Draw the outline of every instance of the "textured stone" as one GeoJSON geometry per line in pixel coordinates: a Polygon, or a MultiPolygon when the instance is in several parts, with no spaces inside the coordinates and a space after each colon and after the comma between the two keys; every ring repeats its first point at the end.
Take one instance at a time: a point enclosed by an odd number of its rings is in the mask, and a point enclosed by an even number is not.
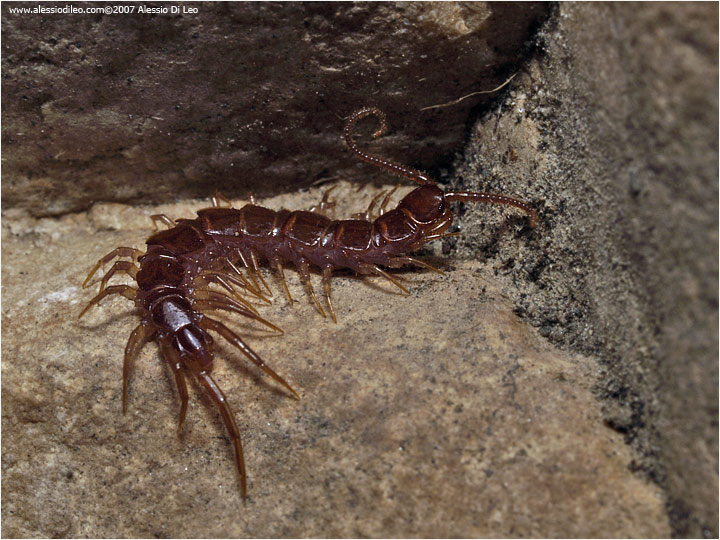
{"type": "MultiPolygon", "coordinates": [[[[279,298],[264,313],[288,330],[284,337],[263,339],[260,332],[248,330],[248,340],[304,392],[298,404],[226,358],[218,362],[218,373],[236,405],[248,450],[252,500],[238,503],[229,449],[208,400],[196,404],[182,442],[173,440],[177,401],[152,346],[143,354],[132,387],[133,414],[119,417],[119,363],[123,344],[134,323],[116,300],[77,327],[68,318],[90,294],[74,290],[90,264],[115,244],[137,243],[149,233],[145,214],[189,215],[197,205],[133,208],[121,204],[97,205],[89,212],[36,221],[15,205],[43,202],[41,214],[55,213],[66,200],[54,172],[34,178],[35,199],[18,189],[15,161],[36,151],[29,143],[3,163],[3,498],[3,535],[352,535],[717,536],[717,252],[707,246],[717,246],[717,6],[713,4],[561,4],[539,35],[538,51],[471,131],[465,157],[447,182],[525,197],[541,210],[540,227],[532,232],[509,210],[458,208],[462,237],[437,247],[459,266],[445,278],[412,273],[413,298],[390,297],[345,277],[334,285],[345,311],[337,328],[318,318],[304,300],[291,309],[279,298]],[[77,513],[55,511],[78,500],[77,513]],[[458,522],[457,530],[449,531],[443,512],[458,522]],[[435,398],[447,392],[446,412],[435,398]],[[534,373],[537,364],[556,371],[534,373]],[[459,255],[480,263],[460,263],[459,255]]],[[[434,124],[399,101],[400,94],[420,108],[433,103],[411,85],[390,94],[391,136],[371,144],[380,152],[422,165],[434,124]]],[[[405,10],[418,9],[451,39],[472,39],[483,10],[468,12],[463,4],[403,4],[405,10]]],[[[328,173],[297,175],[305,179],[326,179],[353,163],[346,156],[330,164],[344,113],[359,104],[353,98],[317,136],[289,151],[297,156],[321,139],[328,173]]],[[[159,151],[146,160],[145,173],[158,179],[186,157],[154,140],[159,151]]],[[[344,192],[340,216],[362,209],[371,191],[344,192]]],[[[308,206],[317,199],[288,187],[289,198],[273,201],[293,208],[308,206]]],[[[196,186],[202,196],[211,194],[221,176],[207,173],[196,186]]],[[[483,82],[434,102],[449,102],[468,91],[493,87],[483,82]]],[[[132,185],[97,171],[93,175],[132,192],[132,185]]],[[[79,179],[94,162],[77,161],[79,179]]],[[[203,159],[220,153],[198,143],[203,159]]],[[[350,178],[372,174],[361,164],[350,178]]],[[[305,124],[308,114],[293,121],[293,130],[305,124]]],[[[452,105],[432,111],[455,115],[452,105]]],[[[112,118],[100,116],[110,132],[112,118]]],[[[187,134],[199,124],[177,130],[187,134]]]]}
{"type": "MultiPolygon", "coordinates": [[[[155,345],[148,345],[134,365],[127,416],[120,413],[122,351],[128,335],[137,322],[126,299],[108,300],[78,323],[75,315],[96,291],[78,288],[90,266],[114,245],[138,245],[152,230],[148,216],[161,211],[172,216],[190,216],[199,203],[137,209],[115,205],[57,220],[14,217],[4,226],[2,380],[3,536],[120,537],[482,537],[486,536],[661,537],[670,534],[660,489],[627,470],[634,456],[619,434],[605,425],[591,390],[596,371],[594,358],[560,352],[516,316],[484,264],[437,258],[448,273],[407,272],[411,296],[397,295],[385,283],[339,275],[332,284],[340,323],[322,319],[313,309],[294,272],[287,272],[295,307],[278,294],[261,313],[283,327],[286,333],[278,338],[233,318],[228,319],[263,357],[301,391],[300,402],[290,398],[224,345],[214,371],[239,419],[249,473],[249,500],[242,502],[228,440],[213,405],[193,387],[188,419],[180,439],[175,435],[178,406],[171,375],[164,370],[155,345]]],[[[335,192],[343,215],[366,204],[373,192],[356,195],[354,186],[343,184],[335,192]]],[[[268,207],[307,207],[320,197],[318,190],[267,201],[268,207]]],[[[279,280],[268,276],[273,290],[280,292],[279,280]]]]}
{"type": "Polygon", "coordinates": [[[633,467],[644,471],[667,489],[674,534],[683,537],[717,537],[718,511],[718,264],[718,135],[717,4],[564,5],[541,34],[539,46],[545,53],[531,60],[526,71],[513,80],[513,90],[477,125],[457,175],[464,187],[511,193],[536,202],[542,216],[533,242],[519,242],[503,233],[503,213],[471,210],[463,217],[466,232],[456,245],[462,254],[489,259],[518,308],[551,341],[603,360],[596,394],[603,399],[607,421],[641,452],[633,467]]]}
{"type": "Polygon", "coordinates": [[[15,4],[2,6],[3,208],[21,206],[40,216],[88,208],[96,201],[154,203],[202,196],[217,188],[230,195],[277,192],[304,187],[329,178],[374,178],[376,173],[358,169],[338,140],[344,117],[370,103],[392,112],[392,134],[377,147],[403,161],[434,168],[449,162],[464,140],[468,111],[490,97],[482,94],[451,108],[420,110],[477,91],[492,89],[505,80],[524,53],[523,44],[548,10],[547,4],[451,4],[439,6],[425,3],[202,3],[197,14],[68,14],[17,15],[8,10],[36,4],[15,4]]]}

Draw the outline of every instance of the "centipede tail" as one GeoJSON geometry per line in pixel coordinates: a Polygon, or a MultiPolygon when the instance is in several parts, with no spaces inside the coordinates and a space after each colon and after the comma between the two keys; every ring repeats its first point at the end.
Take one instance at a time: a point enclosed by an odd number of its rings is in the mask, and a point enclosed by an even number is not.
{"type": "Polygon", "coordinates": [[[186,373],[196,379],[218,409],[234,449],[242,497],[247,495],[247,479],[240,433],[227,398],[211,376],[215,355],[214,334],[221,336],[291,395],[299,399],[299,393],[266,363],[234,330],[208,315],[208,311],[227,311],[282,333],[282,329],[259,315],[258,302],[269,303],[272,292],[259,269],[260,263],[268,265],[278,274],[289,303],[294,303],[283,270],[291,263],[298,271],[313,304],[322,317],[327,315],[311,283],[312,270],[320,271],[327,310],[335,323],[338,317],[331,298],[331,283],[334,270],[349,269],[359,274],[380,276],[407,295],[410,291],[386,269],[412,265],[443,274],[441,270],[408,255],[432,240],[456,234],[447,232],[453,221],[450,202],[483,202],[515,207],[529,215],[530,228],[538,224],[538,214],[528,203],[508,196],[464,191],[446,193],[425,173],[371,154],[359,148],[354,139],[353,131],[359,120],[373,115],[381,124],[373,136],[380,136],[388,129],[385,114],[377,108],[364,108],[351,115],[344,126],[344,138],[348,147],[360,160],[421,185],[403,197],[394,209],[387,208],[395,189],[378,194],[364,212],[346,220],[333,220],[325,214],[333,205],[327,191],[312,211],[276,211],[258,206],[254,200],[237,210],[219,192],[212,196],[212,207],[199,210],[195,219],[173,219],[163,214],[151,215],[153,222],[168,226],[146,239],[146,251],[120,246],[98,260],[83,283],[85,287],[103,266],[114,263],[100,280],[99,291],[81,312],[80,317],[108,296],[119,295],[135,302],[142,320],[128,338],[123,362],[122,409],[126,412],[129,379],[133,360],[147,341],[157,340],[163,358],[173,372],[180,399],[178,433],[184,425],[189,401],[186,373]],[[108,284],[121,274],[134,281],[136,286],[108,284]]]}

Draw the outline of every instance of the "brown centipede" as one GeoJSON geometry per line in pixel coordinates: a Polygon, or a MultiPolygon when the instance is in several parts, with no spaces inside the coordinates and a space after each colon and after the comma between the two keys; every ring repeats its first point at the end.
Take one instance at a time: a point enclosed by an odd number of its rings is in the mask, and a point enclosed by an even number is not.
{"type": "Polygon", "coordinates": [[[292,301],[283,273],[283,263],[292,262],[299,272],[318,311],[325,314],[310,282],[311,268],[321,272],[327,307],[332,318],[337,321],[331,298],[330,282],[334,270],[345,268],[361,274],[378,274],[407,293],[406,288],[384,269],[412,265],[435,269],[429,265],[408,255],[430,241],[444,237],[453,220],[449,203],[455,201],[492,203],[516,207],[528,214],[530,227],[537,225],[538,215],[526,202],[508,196],[467,191],[443,192],[432,179],[419,171],[370,154],[360,149],[353,140],[353,128],[360,119],[372,115],[380,120],[381,126],[372,136],[377,137],[385,132],[387,126],[385,114],[377,108],[364,108],[351,115],[345,124],[344,139],[350,150],[363,161],[420,184],[400,201],[396,208],[384,211],[390,196],[385,196],[376,215],[373,210],[382,195],[374,199],[367,211],[359,219],[335,220],[325,216],[329,191],[312,211],[276,211],[255,205],[253,201],[239,209],[219,205],[224,198],[217,195],[212,198],[213,207],[197,211],[197,218],[173,220],[164,215],[151,216],[171,228],[154,234],[146,240],[146,252],[128,247],[118,247],[100,259],[90,272],[82,286],[87,286],[95,273],[104,265],[118,259],[100,281],[100,290],[80,314],[110,295],[120,295],[133,300],[141,315],[141,322],[131,333],[125,349],[123,368],[122,407],[126,412],[128,382],[133,358],[148,340],[158,340],[161,354],[173,373],[181,401],[178,431],[183,427],[189,400],[185,372],[195,377],[218,408],[233,445],[243,498],[247,493],[247,481],[240,435],[233,413],[222,391],[211,377],[214,355],[212,332],[221,336],[243,352],[251,361],[298,399],[296,391],[274,371],[233,330],[205,313],[211,310],[231,311],[258,321],[276,330],[276,326],[262,318],[252,304],[237,292],[236,287],[258,299],[265,299],[270,290],[259,272],[259,262],[265,262],[279,274],[288,297],[292,301]],[[107,284],[116,273],[128,274],[138,286],[107,284]],[[210,289],[210,283],[222,287],[228,294],[210,289]]]}

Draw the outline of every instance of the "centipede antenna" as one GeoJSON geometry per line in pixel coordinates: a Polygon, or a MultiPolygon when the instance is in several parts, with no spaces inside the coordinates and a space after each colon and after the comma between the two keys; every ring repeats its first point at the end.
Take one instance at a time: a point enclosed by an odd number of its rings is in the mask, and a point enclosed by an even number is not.
{"type": "Polygon", "coordinates": [[[323,285],[329,310],[333,320],[337,325],[337,318],[333,306],[331,299],[331,289],[332,267],[324,267],[322,273],[322,277],[323,285]]]}
{"type": "Polygon", "coordinates": [[[155,331],[150,327],[142,323],[132,331],[126,345],[123,363],[122,409],[124,415],[126,413],[127,397],[129,379],[133,360],[137,355],[148,340],[154,335],[155,331]]]}
{"type": "Polygon", "coordinates": [[[344,138],[346,143],[350,150],[354,153],[362,160],[372,165],[389,171],[392,173],[410,180],[422,185],[430,184],[435,185],[436,183],[426,175],[416,169],[398,164],[380,157],[370,154],[360,149],[355,142],[353,138],[353,129],[357,121],[368,116],[372,115],[378,118],[381,124],[380,128],[373,134],[373,138],[378,137],[387,131],[387,123],[385,114],[379,109],[374,107],[369,107],[357,111],[350,116],[345,124],[344,133],[344,138]]]}
{"type": "Polygon", "coordinates": [[[99,302],[108,295],[117,294],[122,295],[131,300],[135,300],[137,296],[137,290],[130,286],[124,285],[117,285],[115,286],[110,286],[102,291],[92,299],[79,315],[78,319],[82,317],[89,309],[91,307],[99,302]]]}
{"type": "Polygon", "coordinates": [[[187,386],[180,359],[178,353],[170,344],[166,339],[160,341],[162,355],[169,365],[174,375],[181,402],[177,432],[179,434],[185,422],[189,399],[187,386]]]}
{"type": "Polygon", "coordinates": [[[524,201],[503,195],[478,192],[451,192],[444,195],[447,201],[475,202],[497,204],[511,206],[521,209],[528,215],[530,222],[529,224],[530,228],[535,228],[538,221],[538,213],[529,204],[524,201]]]}
{"type": "Polygon", "coordinates": [[[410,293],[397,279],[392,276],[375,265],[365,264],[361,268],[369,271],[370,272],[384,277],[390,281],[396,286],[401,289],[404,293],[409,295],[410,293]]]}
{"type": "Polygon", "coordinates": [[[208,394],[215,404],[220,412],[229,435],[235,450],[235,458],[241,482],[241,494],[244,499],[247,495],[247,480],[240,434],[232,411],[223,392],[209,374],[205,370],[195,374],[196,377],[205,388],[208,394]]]}
{"type": "Polygon", "coordinates": [[[254,363],[268,375],[292,393],[296,399],[301,399],[296,391],[281,377],[271,368],[236,334],[221,322],[206,316],[199,322],[200,326],[207,330],[211,330],[216,332],[233,345],[239,349],[254,363]]]}

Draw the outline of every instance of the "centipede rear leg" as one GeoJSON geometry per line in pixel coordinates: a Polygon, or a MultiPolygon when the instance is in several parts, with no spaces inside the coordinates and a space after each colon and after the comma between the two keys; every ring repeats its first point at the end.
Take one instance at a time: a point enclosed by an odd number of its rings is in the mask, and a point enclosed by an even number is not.
{"type": "Polygon", "coordinates": [[[185,422],[189,399],[187,386],[181,360],[178,353],[166,339],[160,340],[160,346],[163,357],[170,367],[173,373],[181,402],[181,406],[179,415],[179,419],[177,431],[180,432],[185,422]]]}
{"type": "Polygon", "coordinates": [[[205,389],[208,395],[213,401],[220,412],[234,448],[235,454],[235,459],[240,477],[241,485],[241,494],[244,499],[247,495],[247,479],[240,433],[236,423],[234,415],[223,392],[207,371],[202,371],[194,375],[205,389]]]}
{"type": "Polygon", "coordinates": [[[206,330],[214,331],[242,352],[255,364],[274,380],[290,391],[295,398],[299,399],[299,395],[286,381],[264,362],[260,356],[256,353],[233,331],[221,322],[206,316],[204,316],[199,323],[200,327],[206,330]]]}

